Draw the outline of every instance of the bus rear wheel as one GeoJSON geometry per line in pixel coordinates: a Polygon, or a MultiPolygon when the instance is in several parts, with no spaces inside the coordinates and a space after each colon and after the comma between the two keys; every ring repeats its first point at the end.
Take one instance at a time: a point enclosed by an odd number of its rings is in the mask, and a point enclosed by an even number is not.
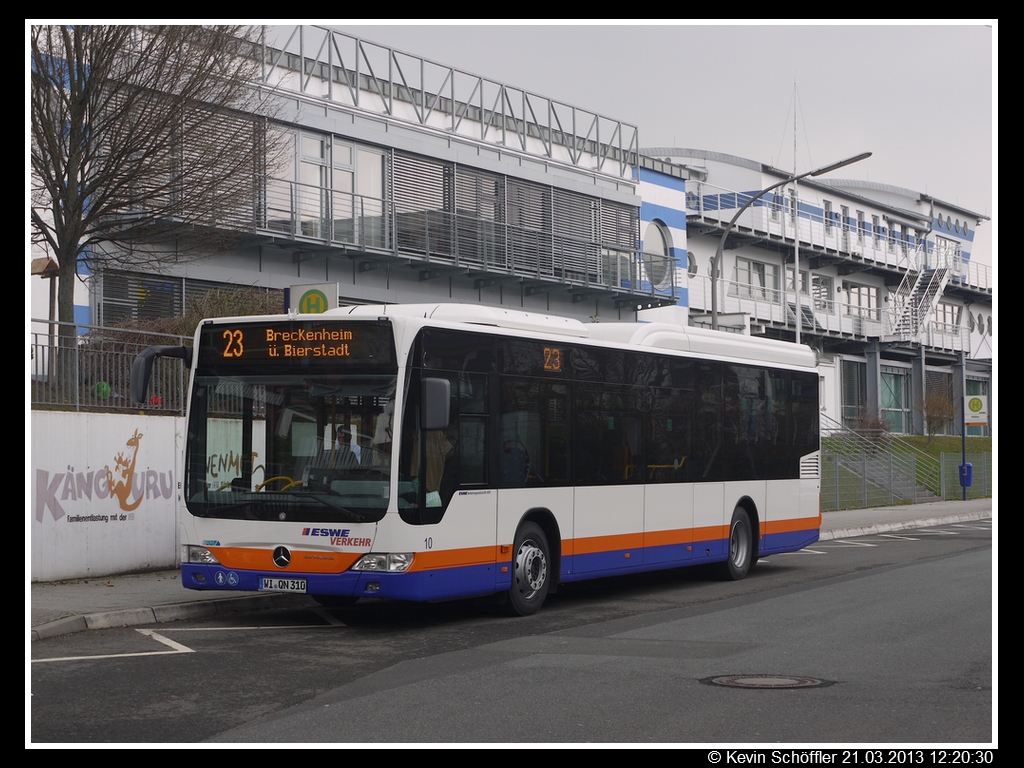
{"type": "Polygon", "coordinates": [[[536,613],[544,603],[550,587],[551,578],[550,565],[551,561],[547,539],[542,529],[534,523],[525,523],[518,530],[514,541],[512,585],[508,593],[508,606],[512,615],[527,616],[536,613]]]}
{"type": "Polygon", "coordinates": [[[718,576],[724,580],[741,580],[748,574],[752,564],[754,553],[754,540],[749,515],[743,507],[737,506],[734,510],[730,526],[728,559],[723,563],[718,564],[718,576]]]}

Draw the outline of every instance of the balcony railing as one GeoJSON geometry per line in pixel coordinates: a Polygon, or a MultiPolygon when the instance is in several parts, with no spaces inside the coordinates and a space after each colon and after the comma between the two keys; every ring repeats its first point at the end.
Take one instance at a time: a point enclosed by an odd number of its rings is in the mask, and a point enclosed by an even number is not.
{"type": "MultiPolygon", "coordinates": [[[[890,315],[880,309],[814,298],[802,293],[801,298],[802,333],[863,338],[889,336],[896,333],[890,315]]],[[[795,328],[796,302],[793,292],[719,279],[719,313],[724,314],[747,314],[753,323],[795,328]]],[[[928,346],[950,351],[969,350],[969,331],[965,327],[939,322],[925,323],[924,343],[928,346]]],[[[711,282],[709,277],[694,276],[687,281],[690,313],[711,312],[711,282]]]]}
{"type": "MultiPolygon", "coordinates": [[[[791,201],[767,197],[755,202],[736,222],[734,230],[761,233],[770,238],[786,241],[799,240],[801,246],[821,250],[898,271],[915,271],[927,265],[934,266],[941,264],[951,270],[950,281],[972,288],[991,291],[993,287],[991,267],[962,259],[958,248],[943,247],[930,238],[927,243],[927,255],[921,250],[920,243],[913,239],[898,238],[890,232],[875,231],[868,222],[858,222],[848,218],[845,223],[834,211],[831,218],[805,209],[806,203],[801,203],[798,217],[792,216],[791,201]]],[[[686,183],[688,216],[699,215],[702,221],[719,222],[724,226],[730,221],[736,210],[750,200],[751,194],[732,191],[702,182],[692,181],[686,183]]]]}
{"type": "Polygon", "coordinates": [[[675,260],[613,243],[603,243],[447,211],[400,205],[391,201],[284,181],[273,181],[268,188],[266,216],[256,229],[266,234],[342,248],[354,248],[366,252],[368,257],[414,259],[428,269],[433,266],[559,283],[618,294],[629,294],[668,302],[677,296],[675,260]]]}

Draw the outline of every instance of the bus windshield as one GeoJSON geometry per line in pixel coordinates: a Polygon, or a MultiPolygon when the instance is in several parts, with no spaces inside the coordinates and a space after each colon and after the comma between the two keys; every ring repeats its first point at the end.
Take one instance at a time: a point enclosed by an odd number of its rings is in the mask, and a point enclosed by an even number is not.
{"type": "Polygon", "coordinates": [[[275,521],[355,522],[380,519],[387,510],[391,461],[391,427],[397,376],[392,329],[387,321],[352,321],[333,319],[267,319],[263,320],[207,322],[200,327],[194,380],[190,405],[185,474],[185,505],[194,516],[275,521]]]}
{"type": "Polygon", "coordinates": [[[394,409],[396,375],[340,374],[302,375],[266,375],[197,376],[194,387],[186,463],[187,469],[185,503],[193,516],[278,521],[362,522],[379,520],[387,510],[391,464],[391,421],[394,409]]]}

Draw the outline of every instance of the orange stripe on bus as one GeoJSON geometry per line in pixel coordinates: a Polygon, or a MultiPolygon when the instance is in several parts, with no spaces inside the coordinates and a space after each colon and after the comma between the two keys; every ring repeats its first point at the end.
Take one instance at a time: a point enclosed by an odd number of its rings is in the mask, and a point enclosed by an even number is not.
{"type": "MultiPolygon", "coordinates": [[[[664,546],[727,539],[729,535],[729,525],[720,525],[601,536],[561,540],[561,552],[563,557],[626,550],[642,551],[644,547],[664,546]]],[[[273,550],[231,547],[209,547],[211,551],[225,567],[243,569],[289,572],[340,573],[348,569],[363,553],[292,550],[292,561],[286,568],[279,568],[273,561],[273,550]]],[[[510,562],[511,543],[502,545],[416,552],[410,572],[510,562]]],[[[797,518],[760,524],[760,536],[820,528],[821,514],[814,518],[797,518]]]]}
{"type": "MultiPolygon", "coordinates": [[[[409,570],[410,572],[487,564],[493,564],[499,560],[500,546],[487,546],[459,549],[423,551],[415,553],[414,563],[409,570]]],[[[506,554],[505,561],[510,559],[506,554]]]]}
{"type": "Polygon", "coordinates": [[[814,529],[820,529],[821,519],[820,514],[814,518],[801,518],[773,521],[761,524],[762,535],[793,532],[814,529]]]}
{"type": "Polygon", "coordinates": [[[573,543],[574,555],[591,554],[612,551],[631,549],[642,550],[644,541],[644,533],[630,533],[629,534],[611,535],[575,539],[573,543]]]}

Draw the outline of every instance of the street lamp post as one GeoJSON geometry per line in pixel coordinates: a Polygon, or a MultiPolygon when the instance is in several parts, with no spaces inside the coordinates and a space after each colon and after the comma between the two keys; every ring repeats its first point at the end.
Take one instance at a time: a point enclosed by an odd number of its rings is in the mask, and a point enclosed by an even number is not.
{"type": "MultiPolygon", "coordinates": [[[[712,302],[712,330],[718,330],[718,294],[717,282],[722,254],[727,237],[741,214],[755,202],[769,192],[784,185],[808,176],[816,177],[863,160],[871,156],[872,152],[865,152],[853,157],[807,172],[787,178],[762,190],[751,198],[737,211],[723,231],[714,257],[712,261],[711,276],[712,302]]],[[[797,288],[799,291],[799,275],[796,275],[797,288]]],[[[801,319],[797,317],[798,325],[801,319]]]]}

